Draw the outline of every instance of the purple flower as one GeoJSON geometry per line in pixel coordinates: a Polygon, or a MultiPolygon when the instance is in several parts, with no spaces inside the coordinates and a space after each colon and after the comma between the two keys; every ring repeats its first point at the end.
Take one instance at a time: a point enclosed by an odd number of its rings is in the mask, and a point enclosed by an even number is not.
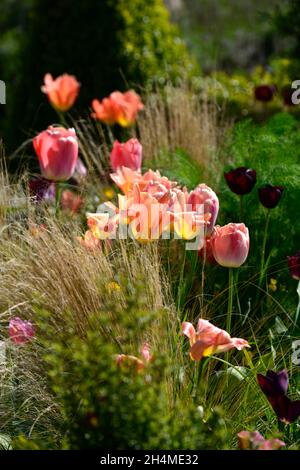
{"type": "Polygon", "coordinates": [[[287,257],[288,261],[288,266],[290,274],[293,278],[294,279],[300,281],[300,251],[298,251],[295,255],[287,257]]]}
{"type": "Polygon", "coordinates": [[[273,85],[258,85],[260,86],[256,86],[254,90],[254,93],[256,100],[263,102],[268,102],[272,100],[275,92],[276,91],[276,87],[273,85]]]}
{"type": "Polygon", "coordinates": [[[263,206],[269,209],[275,208],[278,204],[282,196],[284,189],[282,186],[273,186],[269,184],[266,185],[258,189],[259,196],[260,202],[261,202],[263,206]]]}
{"type": "Polygon", "coordinates": [[[50,202],[51,202],[55,200],[55,184],[52,182],[42,177],[34,177],[29,180],[29,188],[30,196],[35,198],[37,202],[45,201],[50,202]]]}
{"type": "Polygon", "coordinates": [[[287,424],[294,422],[300,416],[300,400],[293,401],[288,397],[286,395],[288,388],[288,375],[285,369],[278,373],[268,370],[266,376],[257,373],[257,379],[261,389],[266,396],[279,420],[287,424]]]}
{"type": "Polygon", "coordinates": [[[250,193],[256,183],[256,171],[245,167],[239,167],[223,174],[231,191],[239,195],[244,195],[250,193]]]}
{"type": "Polygon", "coordinates": [[[11,319],[9,325],[9,335],[12,341],[16,344],[21,344],[25,343],[29,341],[34,337],[35,333],[35,328],[33,324],[29,321],[23,320],[18,317],[14,317],[16,318],[11,319]]]}

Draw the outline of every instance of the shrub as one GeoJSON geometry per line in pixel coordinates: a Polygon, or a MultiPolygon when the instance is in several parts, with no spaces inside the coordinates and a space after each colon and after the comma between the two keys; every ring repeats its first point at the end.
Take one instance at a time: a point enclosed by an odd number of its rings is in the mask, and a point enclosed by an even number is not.
{"type": "Polygon", "coordinates": [[[34,0],[28,24],[28,32],[20,58],[20,64],[11,115],[8,124],[13,130],[10,141],[15,147],[16,141],[16,121],[19,131],[43,128],[55,119],[55,115],[47,103],[46,97],[39,91],[45,73],[50,72],[55,76],[67,72],[76,76],[82,84],[77,106],[87,108],[95,97],[102,98],[115,89],[125,89],[131,86],[145,86],[151,82],[159,84],[169,80],[175,81],[191,73],[194,66],[175,26],[170,23],[168,13],[161,0],[133,0],[129,2],[124,0],[88,0],[83,2],[79,0],[67,0],[63,2],[56,0],[34,0]]]}

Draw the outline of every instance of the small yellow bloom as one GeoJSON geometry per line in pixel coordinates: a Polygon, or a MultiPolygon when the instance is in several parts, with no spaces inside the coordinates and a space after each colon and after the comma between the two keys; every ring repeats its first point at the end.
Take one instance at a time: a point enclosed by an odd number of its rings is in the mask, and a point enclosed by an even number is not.
{"type": "Polygon", "coordinates": [[[111,200],[114,197],[115,193],[113,189],[108,187],[106,188],[105,188],[103,192],[107,199],[111,200]]]}
{"type": "Polygon", "coordinates": [[[269,284],[269,286],[268,286],[270,290],[272,290],[274,292],[278,291],[277,290],[277,280],[272,278],[271,277],[269,284]]]}
{"type": "Polygon", "coordinates": [[[120,285],[116,282],[113,281],[111,282],[107,285],[109,291],[120,291],[121,289],[120,285]]]}

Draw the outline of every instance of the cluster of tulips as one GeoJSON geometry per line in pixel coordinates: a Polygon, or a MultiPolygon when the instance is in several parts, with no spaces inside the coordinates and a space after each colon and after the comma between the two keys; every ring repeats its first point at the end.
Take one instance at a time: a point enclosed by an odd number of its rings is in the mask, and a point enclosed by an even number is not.
{"type": "MultiPolygon", "coordinates": [[[[196,239],[196,248],[205,261],[214,262],[229,269],[229,294],[226,330],[221,329],[204,319],[200,318],[196,330],[190,322],[184,321],[180,332],[188,338],[190,345],[189,358],[198,362],[203,358],[235,349],[240,350],[250,347],[248,340],[230,337],[233,290],[233,269],[241,266],[248,257],[250,240],[248,228],[242,223],[231,223],[222,227],[216,225],[219,209],[219,201],[215,192],[205,184],[200,184],[191,191],[155,171],[142,172],[142,145],[135,137],[123,143],[115,141],[110,155],[111,179],[123,193],[118,195],[118,205],[108,201],[100,205],[97,212],[87,214],[88,229],[79,241],[86,249],[100,249],[104,244],[110,246],[114,238],[127,238],[128,227],[133,240],[143,242],[171,237],[186,240],[196,239]]],[[[85,166],[78,156],[79,148],[75,130],[51,126],[33,139],[33,145],[39,161],[44,186],[31,182],[37,197],[43,198],[55,198],[55,184],[86,175],[85,166]]],[[[92,105],[93,111],[92,116],[108,125],[118,124],[124,127],[132,125],[138,113],[144,106],[139,96],[133,91],[122,93],[117,91],[101,101],[93,100],[92,105]]],[[[279,373],[268,371],[267,376],[258,375],[258,382],[280,420],[285,423],[292,423],[300,414],[299,401],[293,402],[286,396],[288,380],[285,370],[279,373]]],[[[75,77],[65,74],[55,80],[47,73],[42,89],[55,109],[60,113],[68,111],[74,104],[79,92],[80,85],[75,77]]],[[[241,197],[241,218],[243,197],[252,191],[256,183],[256,172],[252,169],[240,167],[225,173],[225,179],[230,189],[241,197]]],[[[266,440],[257,432],[242,431],[239,435],[240,448],[273,449],[281,447],[285,444],[277,439],[266,440]]],[[[31,322],[16,318],[10,321],[9,334],[15,344],[24,344],[35,336],[35,328],[31,322]]],[[[153,358],[149,344],[145,343],[142,348],[140,357],[124,354],[118,355],[116,359],[118,366],[133,364],[140,373],[153,358]]],[[[267,185],[258,189],[259,199],[268,212],[277,206],[283,193],[283,187],[267,185]]],[[[289,266],[292,276],[300,281],[300,252],[289,258],[289,266]]],[[[58,203],[78,209],[83,203],[66,193],[58,203]]],[[[265,234],[262,258],[263,263],[266,240],[265,234]]],[[[267,214],[266,233],[269,216],[267,214]]]]}

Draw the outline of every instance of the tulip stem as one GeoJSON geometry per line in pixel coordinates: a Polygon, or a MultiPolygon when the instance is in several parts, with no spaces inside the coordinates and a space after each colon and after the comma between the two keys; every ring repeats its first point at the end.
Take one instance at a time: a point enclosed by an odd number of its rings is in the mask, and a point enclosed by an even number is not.
{"type": "Polygon", "coordinates": [[[243,200],[243,195],[240,195],[240,222],[244,221],[243,220],[243,213],[244,211],[243,208],[244,210],[243,205],[244,207],[243,200]]]}
{"type": "Polygon", "coordinates": [[[267,240],[268,232],[270,217],[270,210],[267,211],[265,226],[263,241],[262,247],[261,260],[261,264],[260,275],[259,286],[261,286],[265,273],[265,260],[266,244],[267,240]]]}
{"type": "Polygon", "coordinates": [[[60,182],[58,182],[56,183],[55,200],[55,209],[56,217],[58,214],[60,209],[60,205],[62,192],[62,186],[60,182]]]}
{"type": "Polygon", "coordinates": [[[230,335],[231,331],[232,311],[233,307],[233,303],[234,283],[234,272],[233,268],[229,268],[229,277],[228,296],[228,304],[227,313],[226,326],[226,330],[230,335]]]}

